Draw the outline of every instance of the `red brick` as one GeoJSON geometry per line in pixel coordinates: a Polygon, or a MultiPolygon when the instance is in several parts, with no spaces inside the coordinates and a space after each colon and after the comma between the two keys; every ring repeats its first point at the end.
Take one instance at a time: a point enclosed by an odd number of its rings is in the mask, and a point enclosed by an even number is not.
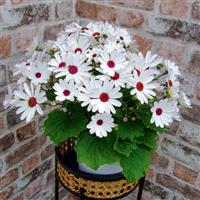
{"type": "Polygon", "coordinates": [[[47,137],[46,136],[42,134],[43,135],[39,136],[39,143],[41,147],[46,143],[47,139],[47,137]]]}
{"type": "Polygon", "coordinates": [[[4,175],[0,177],[0,189],[1,189],[8,185],[12,182],[16,180],[18,176],[18,169],[16,168],[14,169],[13,169],[9,171],[4,175]]]}
{"type": "Polygon", "coordinates": [[[29,172],[37,166],[39,162],[39,155],[34,155],[32,156],[23,162],[23,164],[22,169],[23,167],[23,173],[25,174],[29,172]]]}
{"type": "Polygon", "coordinates": [[[162,14],[171,15],[179,17],[185,17],[187,14],[187,12],[189,4],[187,0],[163,0],[165,1],[161,1],[160,7],[160,11],[162,14]]]}
{"type": "Polygon", "coordinates": [[[144,37],[145,36],[135,35],[134,35],[133,39],[135,39],[139,46],[139,51],[140,51],[144,54],[146,54],[147,51],[151,49],[152,45],[152,39],[144,37]]]}
{"type": "Polygon", "coordinates": [[[4,58],[10,55],[11,51],[11,40],[10,36],[1,36],[0,39],[0,58],[4,58]]]}
{"type": "Polygon", "coordinates": [[[47,146],[41,153],[41,159],[44,160],[48,158],[52,155],[53,155],[54,151],[54,146],[51,144],[47,146]]]}
{"type": "Polygon", "coordinates": [[[186,108],[182,110],[182,112],[183,118],[192,122],[194,122],[198,124],[200,124],[200,106],[198,105],[193,104],[192,107],[193,108],[186,108]]]}
{"type": "Polygon", "coordinates": [[[26,192],[28,199],[30,199],[35,195],[38,193],[43,190],[44,186],[44,179],[41,177],[39,177],[31,183],[27,188],[26,192]]]}
{"type": "Polygon", "coordinates": [[[13,192],[13,188],[14,187],[10,186],[1,192],[0,193],[0,199],[3,200],[9,200],[13,192]]]}
{"type": "Polygon", "coordinates": [[[167,188],[171,189],[172,191],[176,191],[180,192],[187,198],[194,200],[199,200],[200,198],[200,191],[186,184],[183,184],[179,182],[175,179],[171,177],[168,175],[162,174],[158,174],[156,179],[157,183],[158,183],[166,187],[167,188]]]}
{"type": "Polygon", "coordinates": [[[153,154],[151,158],[152,162],[152,163],[155,167],[156,169],[160,168],[163,169],[167,169],[169,164],[169,160],[163,156],[161,156],[157,154],[153,154]]]}
{"type": "Polygon", "coordinates": [[[146,10],[153,10],[154,6],[154,0],[112,0],[111,3],[117,5],[126,7],[131,8],[138,8],[146,10]]]}
{"type": "Polygon", "coordinates": [[[23,193],[19,195],[12,200],[24,200],[23,195],[23,193]]]}
{"type": "Polygon", "coordinates": [[[181,123],[177,121],[173,121],[170,125],[168,129],[166,131],[167,133],[172,135],[176,135],[177,131],[179,127],[179,123],[181,123]]]}
{"type": "Polygon", "coordinates": [[[3,117],[0,116],[0,130],[1,132],[4,128],[4,122],[3,117]]]}
{"type": "Polygon", "coordinates": [[[200,100],[200,82],[199,82],[196,88],[196,92],[197,90],[196,95],[197,100],[200,100]]]}
{"type": "Polygon", "coordinates": [[[192,18],[196,19],[200,19],[200,1],[197,0],[196,2],[192,3],[192,12],[191,10],[192,14],[192,18]]]}
{"type": "Polygon", "coordinates": [[[35,135],[36,131],[36,125],[35,121],[34,121],[30,123],[18,129],[17,128],[16,135],[19,141],[23,141],[27,139],[33,137],[31,136],[35,135]]]}
{"type": "Polygon", "coordinates": [[[5,0],[0,0],[0,5],[3,5],[5,2],[5,0]]]}
{"type": "Polygon", "coordinates": [[[139,27],[144,21],[144,19],[141,13],[132,11],[124,10],[120,11],[118,11],[117,14],[117,20],[119,24],[120,25],[128,27],[139,27]]]}
{"type": "Polygon", "coordinates": [[[189,183],[194,184],[194,183],[196,180],[198,176],[198,172],[195,171],[182,165],[179,163],[175,162],[175,164],[173,174],[177,177],[189,183]]]}
{"type": "Polygon", "coordinates": [[[24,159],[29,155],[34,152],[35,152],[38,146],[38,142],[37,138],[35,138],[30,141],[18,147],[11,152],[10,151],[8,155],[6,155],[5,160],[8,167],[10,167],[16,164],[24,159]]]}
{"type": "Polygon", "coordinates": [[[200,65],[199,67],[200,59],[200,51],[196,51],[192,52],[191,58],[188,64],[187,65],[189,71],[194,74],[200,74],[200,65]]]}
{"type": "Polygon", "coordinates": [[[152,180],[154,176],[155,173],[153,168],[149,168],[149,170],[147,172],[146,177],[148,180],[152,180]]]}
{"type": "Polygon", "coordinates": [[[24,30],[20,32],[15,34],[16,41],[15,42],[15,49],[17,53],[20,53],[25,52],[26,48],[30,45],[33,39],[36,35],[36,30],[34,29],[28,29],[24,30]]]}
{"type": "Polygon", "coordinates": [[[26,3],[30,3],[34,1],[32,0],[12,0],[12,3],[15,4],[26,3]]]}
{"type": "Polygon", "coordinates": [[[154,51],[161,56],[167,59],[170,59],[177,63],[180,63],[181,59],[182,60],[184,49],[184,47],[170,42],[171,43],[167,42],[158,41],[154,42],[153,47],[154,51]]]}
{"type": "Polygon", "coordinates": [[[7,134],[1,138],[0,139],[0,153],[3,152],[7,151],[10,147],[12,147],[15,142],[14,135],[13,133],[8,133],[10,134],[7,134]]]}
{"type": "Polygon", "coordinates": [[[103,5],[99,5],[94,3],[86,2],[83,0],[78,0],[76,4],[76,10],[77,14],[81,17],[90,18],[98,20],[102,20],[111,22],[116,20],[116,12],[114,8],[112,7],[107,6],[103,5]]]}

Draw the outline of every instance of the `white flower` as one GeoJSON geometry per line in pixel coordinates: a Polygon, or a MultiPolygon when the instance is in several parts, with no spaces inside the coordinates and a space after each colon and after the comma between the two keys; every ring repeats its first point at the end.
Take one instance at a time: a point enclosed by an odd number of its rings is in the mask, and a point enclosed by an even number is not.
{"type": "Polygon", "coordinates": [[[149,70],[149,73],[152,72],[152,74],[158,74],[158,72],[156,68],[155,68],[158,64],[162,63],[162,58],[160,57],[156,54],[152,55],[151,51],[148,51],[145,57],[144,57],[142,53],[134,54],[132,58],[134,61],[134,68],[140,73],[146,70],[149,70]]]}
{"type": "Polygon", "coordinates": [[[109,131],[110,132],[111,132],[113,127],[115,126],[114,121],[114,120],[111,115],[106,113],[101,114],[97,113],[99,114],[96,114],[91,117],[92,121],[87,125],[87,127],[89,130],[90,134],[94,134],[98,137],[103,138],[101,137],[106,137],[109,131]]]}
{"type": "Polygon", "coordinates": [[[157,87],[157,84],[156,84],[152,82],[154,78],[151,74],[148,73],[148,71],[145,71],[139,75],[137,74],[135,74],[134,78],[132,80],[131,86],[134,87],[131,91],[131,95],[136,95],[137,98],[142,104],[147,103],[148,103],[148,99],[154,98],[152,97],[157,95],[156,94],[153,90],[157,87]]]}
{"type": "Polygon", "coordinates": [[[173,76],[181,75],[179,69],[179,67],[173,62],[169,60],[164,60],[164,66],[168,72],[169,73],[175,75],[173,76]]]}
{"type": "Polygon", "coordinates": [[[29,57],[30,57],[35,53],[37,49],[41,49],[42,48],[42,44],[41,46],[38,35],[37,37],[34,37],[32,42],[31,43],[26,49],[27,53],[26,51],[26,56],[29,57]]]}
{"type": "Polygon", "coordinates": [[[155,102],[153,107],[151,108],[152,114],[153,112],[152,117],[150,122],[153,123],[158,127],[164,128],[164,126],[169,126],[169,124],[174,120],[172,119],[180,120],[180,118],[178,114],[179,110],[177,106],[177,102],[168,99],[164,99],[157,102],[155,102]]]}
{"type": "Polygon", "coordinates": [[[23,75],[26,70],[30,68],[32,64],[31,63],[27,61],[28,62],[24,62],[16,64],[15,67],[17,69],[13,70],[13,75],[16,76],[20,74],[21,75],[22,74],[23,75]]]}
{"type": "Polygon", "coordinates": [[[191,108],[192,106],[191,107],[191,102],[189,98],[187,97],[183,91],[182,92],[181,90],[180,95],[178,99],[178,101],[181,107],[187,107],[191,108]]]}
{"type": "Polygon", "coordinates": [[[13,89],[9,84],[8,86],[8,93],[9,94],[5,95],[5,100],[4,98],[3,105],[6,110],[7,108],[15,106],[19,99],[17,98],[14,99],[13,89]]]}
{"type": "Polygon", "coordinates": [[[85,61],[86,59],[86,57],[81,54],[68,53],[67,56],[67,67],[65,68],[66,67],[59,68],[55,70],[56,75],[57,79],[59,77],[65,76],[66,81],[68,81],[72,80],[77,84],[81,84],[83,81],[91,76],[89,72],[90,68],[91,69],[85,61]]]}
{"type": "Polygon", "coordinates": [[[66,26],[65,31],[67,34],[76,33],[74,32],[80,31],[82,27],[78,24],[74,22],[72,22],[72,23],[66,26]]]}
{"type": "Polygon", "coordinates": [[[120,91],[120,87],[115,87],[113,81],[102,81],[96,80],[92,82],[94,85],[91,92],[85,91],[82,89],[83,94],[81,93],[77,96],[79,96],[79,100],[82,100],[87,103],[81,104],[82,106],[89,105],[89,106],[93,113],[94,112],[98,111],[100,113],[105,113],[103,112],[110,113],[110,112],[114,113],[116,112],[114,106],[120,107],[121,106],[121,102],[118,100],[116,100],[122,96],[122,94],[120,91]]]}
{"type": "Polygon", "coordinates": [[[15,112],[18,114],[22,113],[21,117],[19,118],[22,120],[26,119],[26,122],[29,122],[34,116],[37,111],[41,116],[43,113],[43,112],[39,104],[41,104],[45,102],[47,100],[45,96],[45,92],[41,91],[40,90],[41,86],[40,85],[36,86],[36,88],[31,84],[30,88],[27,84],[28,83],[24,83],[24,90],[25,91],[21,90],[14,91],[14,97],[15,99],[19,99],[17,103],[16,102],[16,107],[18,107],[17,111],[15,112]]]}
{"type": "Polygon", "coordinates": [[[114,33],[116,37],[116,39],[121,43],[126,45],[124,46],[127,46],[134,41],[131,40],[131,39],[130,35],[127,30],[120,27],[117,27],[114,33]]]}
{"type": "Polygon", "coordinates": [[[32,65],[31,68],[29,68],[26,72],[27,77],[30,79],[33,84],[38,85],[38,84],[47,83],[48,79],[49,79],[50,71],[49,71],[46,63],[44,62],[39,62],[37,63],[32,65]]]}
{"type": "Polygon", "coordinates": [[[88,62],[91,62],[93,60],[96,62],[98,62],[98,58],[101,52],[101,50],[99,48],[95,47],[93,49],[88,51],[86,55],[87,59],[88,57],[88,62]]]}
{"type": "Polygon", "coordinates": [[[168,86],[168,92],[170,96],[170,97],[177,98],[178,98],[180,89],[180,84],[173,72],[169,71],[166,78],[167,88],[168,86]]]}
{"type": "Polygon", "coordinates": [[[126,67],[127,63],[124,53],[119,52],[117,51],[113,51],[110,53],[106,52],[102,52],[101,56],[99,57],[100,67],[104,74],[108,74],[110,76],[114,76],[115,72],[121,69],[126,67]]]}
{"type": "Polygon", "coordinates": [[[130,84],[133,78],[132,77],[132,72],[131,74],[132,70],[128,67],[124,68],[126,69],[120,69],[120,70],[115,72],[114,76],[102,75],[100,75],[96,76],[96,78],[103,81],[108,80],[109,80],[113,81],[115,86],[118,87],[122,87],[123,89],[126,85],[126,83],[129,83],[130,84]]]}
{"type": "Polygon", "coordinates": [[[56,100],[60,101],[61,102],[65,100],[75,101],[74,100],[74,98],[77,94],[77,89],[74,83],[72,82],[74,81],[70,81],[69,83],[65,80],[60,79],[59,82],[60,83],[55,83],[55,86],[54,84],[53,88],[55,91],[56,96],[56,100]]]}
{"type": "Polygon", "coordinates": [[[49,63],[47,64],[50,65],[49,68],[50,71],[53,71],[57,69],[66,67],[68,64],[67,58],[67,54],[64,52],[56,52],[54,56],[56,57],[52,59],[51,59],[49,63]]]}
{"type": "Polygon", "coordinates": [[[77,53],[86,53],[86,52],[90,45],[89,40],[84,36],[70,35],[72,36],[69,36],[66,42],[63,46],[62,49],[65,51],[77,53]]]}
{"type": "Polygon", "coordinates": [[[107,52],[111,53],[113,51],[123,52],[126,50],[122,47],[124,46],[120,43],[117,43],[116,40],[112,40],[114,39],[110,40],[104,45],[104,50],[107,52]]]}

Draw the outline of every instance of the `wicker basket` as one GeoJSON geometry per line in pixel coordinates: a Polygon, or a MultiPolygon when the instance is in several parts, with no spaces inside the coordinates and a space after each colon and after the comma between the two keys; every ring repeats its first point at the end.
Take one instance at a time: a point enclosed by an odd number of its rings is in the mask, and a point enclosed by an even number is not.
{"type": "Polygon", "coordinates": [[[63,186],[66,189],[77,196],[80,195],[80,191],[83,191],[86,199],[116,199],[121,198],[127,195],[134,190],[137,186],[139,182],[128,184],[121,173],[110,175],[96,175],[83,172],[79,170],[77,161],[76,160],[76,155],[75,151],[64,152],[62,147],[56,147],[56,169],[57,177],[59,181],[63,186]]]}

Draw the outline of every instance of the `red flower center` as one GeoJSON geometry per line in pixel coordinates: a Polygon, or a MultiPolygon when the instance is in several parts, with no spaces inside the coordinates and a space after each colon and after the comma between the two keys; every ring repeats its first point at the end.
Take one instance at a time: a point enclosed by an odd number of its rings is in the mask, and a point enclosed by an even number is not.
{"type": "Polygon", "coordinates": [[[92,57],[94,58],[98,55],[95,54],[93,54],[92,57]]]}
{"type": "Polygon", "coordinates": [[[29,97],[28,103],[29,107],[34,107],[37,103],[37,101],[35,97],[31,97],[30,99],[29,97]]]}
{"type": "Polygon", "coordinates": [[[65,96],[69,96],[70,95],[70,91],[66,89],[63,91],[63,95],[65,96]]]}
{"type": "Polygon", "coordinates": [[[101,95],[99,97],[102,102],[107,102],[109,99],[109,95],[106,93],[105,92],[101,93],[101,95]]]}
{"type": "Polygon", "coordinates": [[[114,68],[115,66],[115,62],[113,60],[109,60],[107,63],[108,67],[110,68],[114,68]]]}
{"type": "Polygon", "coordinates": [[[87,30],[88,30],[90,29],[86,27],[82,27],[81,29],[82,31],[87,30]]]}
{"type": "Polygon", "coordinates": [[[138,82],[136,85],[136,87],[138,91],[142,91],[144,87],[143,83],[142,82],[138,82]]]}
{"type": "Polygon", "coordinates": [[[163,112],[164,111],[160,108],[157,108],[156,111],[156,115],[160,116],[163,112]]]}
{"type": "Polygon", "coordinates": [[[42,73],[39,72],[35,73],[35,77],[38,78],[42,77],[41,76],[41,74],[42,73]]]}
{"type": "Polygon", "coordinates": [[[120,40],[124,40],[125,39],[121,36],[120,35],[120,40]]]}
{"type": "Polygon", "coordinates": [[[118,80],[119,78],[119,73],[115,72],[114,76],[111,77],[112,80],[118,80]]]}
{"type": "Polygon", "coordinates": [[[99,36],[101,34],[98,32],[94,32],[93,35],[95,37],[99,36]]]}
{"type": "Polygon", "coordinates": [[[170,80],[168,80],[168,86],[171,87],[173,86],[173,82],[170,80]]]}
{"type": "Polygon", "coordinates": [[[70,66],[68,70],[70,74],[75,74],[79,71],[78,70],[77,66],[71,65],[73,66],[70,66]]]}
{"type": "Polygon", "coordinates": [[[100,120],[97,120],[96,124],[100,126],[103,124],[103,120],[99,119],[100,120]]]}
{"type": "Polygon", "coordinates": [[[30,66],[30,63],[26,63],[26,66],[30,66]]]}
{"type": "Polygon", "coordinates": [[[76,48],[75,51],[75,53],[79,52],[82,53],[82,49],[80,48],[76,48]]]}
{"type": "Polygon", "coordinates": [[[66,63],[65,62],[61,62],[59,65],[59,69],[60,68],[66,67],[66,63]]]}

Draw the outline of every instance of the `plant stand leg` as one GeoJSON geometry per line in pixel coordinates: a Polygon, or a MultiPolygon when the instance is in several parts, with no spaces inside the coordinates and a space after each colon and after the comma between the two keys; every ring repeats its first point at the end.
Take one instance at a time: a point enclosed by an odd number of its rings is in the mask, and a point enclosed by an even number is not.
{"type": "Polygon", "coordinates": [[[84,194],[85,190],[82,188],[80,188],[79,198],[80,200],[84,200],[85,199],[84,194]]]}
{"type": "Polygon", "coordinates": [[[144,186],[145,178],[146,177],[142,177],[139,182],[139,187],[137,196],[137,200],[141,200],[142,198],[142,194],[144,186]]]}
{"type": "Polygon", "coordinates": [[[58,178],[56,174],[57,166],[57,161],[55,158],[55,200],[59,200],[59,182],[58,178]]]}

